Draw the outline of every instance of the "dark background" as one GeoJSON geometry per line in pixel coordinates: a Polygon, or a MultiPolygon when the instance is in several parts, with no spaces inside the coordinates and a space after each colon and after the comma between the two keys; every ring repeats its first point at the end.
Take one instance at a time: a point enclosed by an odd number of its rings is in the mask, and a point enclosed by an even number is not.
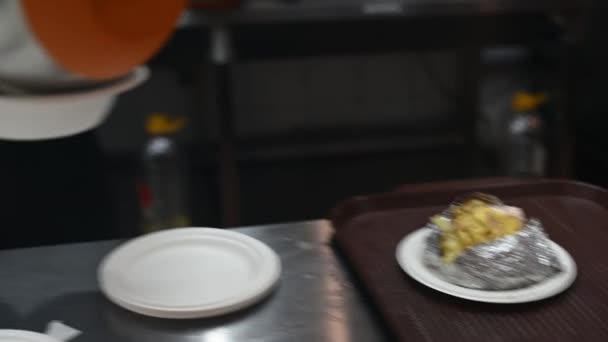
{"type": "Polygon", "coordinates": [[[146,84],[121,96],[108,121],[98,129],[67,138],[35,142],[0,142],[1,232],[0,248],[38,245],[133,236],[139,232],[140,219],[135,187],[141,172],[140,154],[147,139],[143,127],[146,114],[159,111],[188,117],[188,127],[175,137],[188,159],[193,225],[224,227],[321,218],[341,199],[359,194],[387,191],[401,184],[504,174],[497,160],[499,136],[491,132],[499,126],[491,120],[495,107],[508,106],[510,92],[520,89],[544,90],[556,95],[552,110],[561,125],[555,127],[548,176],[574,178],[606,186],[604,79],[607,75],[604,10],[591,3],[579,10],[531,9],[488,10],[444,10],[429,8],[407,15],[358,18],[346,9],[334,18],[317,7],[306,13],[303,0],[265,17],[247,7],[231,17],[236,56],[229,67],[216,67],[209,60],[210,18],[200,12],[190,11],[167,46],[149,63],[153,76],[146,84]],[[227,94],[232,108],[230,127],[226,130],[224,108],[218,105],[218,97],[227,94]],[[225,180],[226,145],[235,173],[227,186],[225,180]],[[225,191],[232,189],[236,196],[227,215],[225,191]],[[505,48],[513,54],[491,54],[505,48]]]}

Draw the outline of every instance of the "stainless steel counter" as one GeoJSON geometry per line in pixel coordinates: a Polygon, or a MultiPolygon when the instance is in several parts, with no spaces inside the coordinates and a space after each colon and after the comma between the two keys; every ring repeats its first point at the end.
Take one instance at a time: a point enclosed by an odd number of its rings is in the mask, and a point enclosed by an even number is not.
{"type": "Polygon", "coordinates": [[[245,311],[218,318],[187,321],[175,321],[149,318],[130,313],[108,302],[99,291],[96,280],[96,268],[102,257],[120,242],[115,241],[0,251],[0,328],[14,328],[41,331],[50,320],[58,320],[83,331],[83,335],[74,341],[104,342],[143,341],[167,342],[172,341],[220,342],[233,341],[264,342],[287,341],[330,341],[334,342],[357,341],[381,341],[385,339],[365,304],[329,243],[333,228],[325,221],[306,222],[241,228],[236,230],[257,238],[266,243],[280,255],[283,265],[283,271],[280,285],[268,299],[245,311]]]}

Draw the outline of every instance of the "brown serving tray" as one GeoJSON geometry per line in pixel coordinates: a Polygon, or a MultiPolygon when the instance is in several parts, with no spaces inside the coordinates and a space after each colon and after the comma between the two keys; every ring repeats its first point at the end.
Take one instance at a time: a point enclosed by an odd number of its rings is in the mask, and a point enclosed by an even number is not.
{"type": "Polygon", "coordinates": [[[606,190],[582,183],[554,180],[535,181],[505,178],[404,186],[394,192],[353,198],[340,204],[332,211],[331,218],[336,231],[335,239],[338,247],[365,289],[393,337],[400,341],[485,341],[608,341],[608,194],[606,190]],[[523,304],[487,304],[459,299],[430,289],[410,278],[399,267],[395,258],[395,250],[399,241],[409,233],[424,226],[430,216],[442,210],[457,196],[471,191],[480,191],[498,196],[509,204],[522,207],[529,216],[541,219],[550,237],[573,255],[578,267],[578,278],[570,289],[552,298],[539,302],[523,304]]]}

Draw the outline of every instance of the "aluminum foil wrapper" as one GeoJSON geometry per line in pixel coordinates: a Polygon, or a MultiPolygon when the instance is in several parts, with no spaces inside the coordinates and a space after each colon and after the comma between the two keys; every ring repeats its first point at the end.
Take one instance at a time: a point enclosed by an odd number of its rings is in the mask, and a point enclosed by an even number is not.
{"type": "MultiPolygon", "coordinates": [[[[506,236],[491,242],[470,247],[451,264],[447,264],[442,260],[440,244],[441,232],[439,228],[432,223],[427,226],[433,230],[427,241],[427,247],[424,254],[424,261],[427,267],[433,270],[449,283],[472,289],[491,290],[509,290],[523,288],[542,281],[560,272],[561,266],[555,255],[548,237],[545,233],[539,220],[529,219],[520,231],[512,235],[506,236]]],[[[449,215],[447,210],[443,215],[449,215]]]]}

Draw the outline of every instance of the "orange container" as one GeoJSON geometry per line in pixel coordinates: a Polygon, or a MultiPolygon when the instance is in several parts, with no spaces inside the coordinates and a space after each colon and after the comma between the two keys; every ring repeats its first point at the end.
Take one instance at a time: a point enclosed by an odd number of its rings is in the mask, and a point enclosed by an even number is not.
{"type": "Polygon", "coordinates": [[[20,2],[23,14],[28,26],[46,54],[50,55],[53,61],[69,72],[90,79],[110,79],[128,73],[136,66],[142,64],[164,45],[174,30],[179,16],[186,5],[186,0],[56,0],[52,1],[24,0],[20,2]]]}

